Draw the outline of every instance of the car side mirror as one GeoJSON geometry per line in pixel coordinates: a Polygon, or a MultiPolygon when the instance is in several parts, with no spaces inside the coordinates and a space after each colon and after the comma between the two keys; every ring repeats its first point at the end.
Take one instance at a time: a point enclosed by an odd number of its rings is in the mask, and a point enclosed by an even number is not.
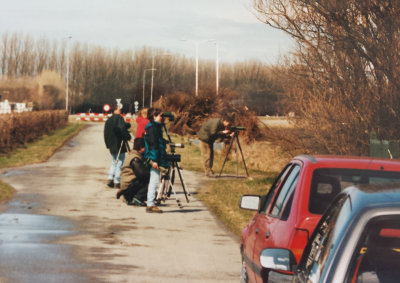
{"type": "Polygon", "coordinates": [[[296,260],[293,254],[290,250],[286,249],[274,248],[264,249],[261,253],[260,258],[260,262],[262,267],[276,271],[289,271],[294,272],[296,268],[296,260]]]}
{"type": "Polygon", "coordinates": [[[239,207],[243,209],[252,210],[259,210],[260,201],[261,197],[257,195],[243,195],[240,200],[239,207]]]}

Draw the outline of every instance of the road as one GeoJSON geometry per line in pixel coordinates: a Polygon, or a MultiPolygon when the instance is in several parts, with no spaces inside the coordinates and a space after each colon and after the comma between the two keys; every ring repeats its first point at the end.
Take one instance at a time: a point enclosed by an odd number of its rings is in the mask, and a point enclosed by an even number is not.
{"type": "Polygon", "coordinates": [[[206,182],[203,175],[182,170],[185,182],[192,195],[190,203],[185,203],[183,194],[178,195],[183,202],[185,208],[179,209],[174,199],[167,200],[163,208],[164,214],[147,214],[144,208],[129,206],[114,197],[117,190],[106,187],[106,175],[111,159],[103,143],[103,123],[91,123],[88,127],[63,147],[45,163],[4,170],[0,171],[1,180],[13,186],[17,192],[14,198],[1,208],[0,221],[0,282],[181,282],[238,282],[241,265],[238,239],[223,227],[203,204],[194,198],[196,190],[206,182]]]}

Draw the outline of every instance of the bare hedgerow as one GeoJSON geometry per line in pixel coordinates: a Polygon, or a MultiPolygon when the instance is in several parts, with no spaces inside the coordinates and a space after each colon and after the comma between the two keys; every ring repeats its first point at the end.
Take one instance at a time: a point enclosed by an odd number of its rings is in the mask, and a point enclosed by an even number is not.
{"type": "Polygon", "coordinates": [[[184,93],[178,92],[160,98],[154,105],[166,111],[170,111],[174,112],[176,116],[175,120],[169,127],[169,131],[183,135],[195,135],[205,121],[210,118],[216,117],[220,117],[225,114],[230,115],[234,120],[234,126],[242,126],[247,129],[240,133],[248,143],[249,142],[263,137],[256,114],[248,109],[243,103],[238,94],[230,90],[222,89],[217,97],[215,91],[211,90],[202,92],[200,96],[194,97],[184,93]]]}

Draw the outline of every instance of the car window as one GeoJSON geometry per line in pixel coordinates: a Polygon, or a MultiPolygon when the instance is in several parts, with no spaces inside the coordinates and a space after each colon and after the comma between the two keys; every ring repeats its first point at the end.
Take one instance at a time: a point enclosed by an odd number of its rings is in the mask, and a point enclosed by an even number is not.
{"type": "Polygon", "coordinates": [[[269,191],[266,197],[262,203],[260,207],[260,212],[264,212],[265,213],[275,194],[276,190],[280,185],[283,181],[287,174],[291,169],[292,168],[292,164],[288,164],[281,172],[277,178],[274,182],[269,191]]]}
{"type": "Polygon", "coordinates": [[[399,282],[400,274],[400,215],[393,215],[391,216],[381,216],[373,219],[366,225],[351,261],[349,271],[347,275],[347,282],[363,283],[368,282],[399,282]]]}
{"type": "Polygon", "coordinates": [[[306,282],[318,282],[323,272],[325,267],[335,240],[339,236],[337,233],[338,228],[344,225],[351,211],[350,201],[346,201],[348,197],[342,197],[335,202],[336,205],[330,206],[329,210],[321,220],[315,230],[304,252],[304,256],[299,265],[299,270],[301,270],[300,277],[307,278],[306,282]],[[340,210],[343,213],[339,214],[340,210]]]}
{"type": "Polygon", "coordinates": [[[286,205],[287,204],[291,204],[291,202],[289,202],[291,196],[297,183],[298,178],[300,170],[300,166],[298,165],[294,165],[288,176],[284,182],[275,200],[270,213],[271,216],[280,217],[286,205]]]}
{"type": "Polygon", "coordinates": [[[396,183],[400,183],[400,172],[394,172],[378,170],[343,169],[341,168],[320,168],[313,171],[309,200],[309,211],[314,214],[322,214],[339,192],[349,186],[361,184],[396,183]]]}

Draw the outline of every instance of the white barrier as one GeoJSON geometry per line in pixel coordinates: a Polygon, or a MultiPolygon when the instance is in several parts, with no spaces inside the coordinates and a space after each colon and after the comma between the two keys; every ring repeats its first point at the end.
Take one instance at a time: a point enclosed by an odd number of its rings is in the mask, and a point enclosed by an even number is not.
{"type": "MultiPolygon", "coordinates": [[[[87,121],[96,121],[101,122],[106,121],[110,116],[111,118],[112,114],[102,113],[77,113],[76,116],[76,120],[87,121]]],[[[126,122],[130,122],[132,117],[132,115],[128,113],[129,114],[121,114],[122,118],[123,116],[126,122]]]]}

